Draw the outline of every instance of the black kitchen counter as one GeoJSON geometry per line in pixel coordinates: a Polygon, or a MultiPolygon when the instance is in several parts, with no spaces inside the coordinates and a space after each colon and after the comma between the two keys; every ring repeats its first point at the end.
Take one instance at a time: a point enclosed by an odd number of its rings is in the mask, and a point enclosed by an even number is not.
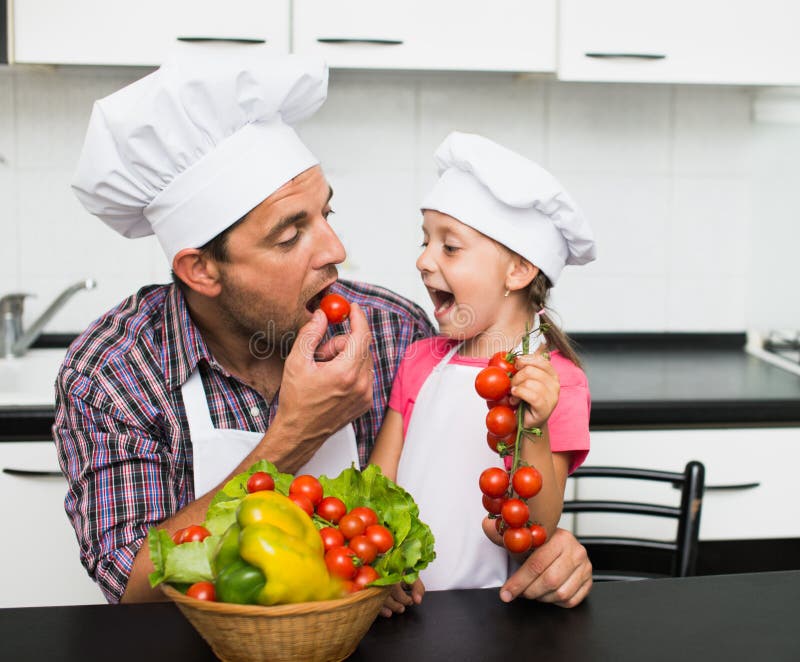
{"type": "Polygon", "coordinates": [[[786,424],[800,424],[800,376],[745,353],[745,334],[653,334],[607,335],[576,335],[575,339],[588,376],[592,397],[591,426],[598,429],[632,426],[676,426],[681,427],[786,424]]]}
{"type": "MultiPolygon", "coordinates": [[[[745,353],[745,333],[723,334],[574,334],[574,339],[588,376],[592,395],[591,428],[608,429],[630,427],[676,427],[800,425],[800,376],[745,353]]],[[[0,408],[0,441],[48,439],[53,421],[53,408],[0,408]]]]}

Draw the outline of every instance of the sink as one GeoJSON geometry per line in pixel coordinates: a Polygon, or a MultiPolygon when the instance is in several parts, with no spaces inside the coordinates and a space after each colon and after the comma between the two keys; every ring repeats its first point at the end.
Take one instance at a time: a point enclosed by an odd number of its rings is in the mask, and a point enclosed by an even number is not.
{"type": "Polygon", "coordinates": [[[26,406],[53,407],[55,398],[54,391],[54,382],[67,350],[60,349],[38,349],[29,351],[25,356],[18,358],[0,358],[0,408],[12,408],[18,406],[26,406]]]}

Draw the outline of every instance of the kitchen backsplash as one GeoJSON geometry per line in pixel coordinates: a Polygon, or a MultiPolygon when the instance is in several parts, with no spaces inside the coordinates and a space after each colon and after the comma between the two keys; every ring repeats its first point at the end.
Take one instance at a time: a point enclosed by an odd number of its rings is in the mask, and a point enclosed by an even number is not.
{"type": "MultiPolygon", "coordinates": [[[[418,200],[434,180],[432,152],[450,129],[482,133],[540,162],[560,179],[588,215],[598,238],[599,260],[585,267],[565,269],[551,303],[569,331],[726,331],[757,327],[800,326],[799,297],[783,298],[777,278],[789,273],[784,261],[795,254],[800,241],[797,218],[800,206],[785,208],[800,183],[796,161],[800,140],[797,127],[764,128],[753,121],[751,88],[691,86],[566,84],[540,78],[499,74],[334,72],[326,105],[298,131],[321,160],[335,192],[333,224],[348,249],[349,259],[340,269],[342,276],[377,282],[431,307],[414,267],[420,239],[418,200]],[[770,174],[773,166],[783,169],[778,180],[770,174]]],[[[96,291],[79,293],[49,326],[50,331],[76,331],[143,284],[169,279],[167,264],[154,239],[124,240],[82,209],[69,187],[93,101],[145,74],[147,69],[19,67],[0,69],[0,294],[18,289],[38,295],[27,303],[26,319],[33,319],[65,285],[91,275],[100,283],[96,291]]]]}

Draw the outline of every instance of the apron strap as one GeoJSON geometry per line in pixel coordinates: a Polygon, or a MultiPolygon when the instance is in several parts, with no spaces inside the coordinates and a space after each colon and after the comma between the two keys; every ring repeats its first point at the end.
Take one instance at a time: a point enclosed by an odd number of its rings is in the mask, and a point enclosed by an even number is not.
{"type": "Polygon", "coordinates": [[[190,376],[183,385],[181,389],[184,405],[189,426],[190,434],[194,431],[210,431],[214,429],[204,389],[199,367],[196,367],[190,376]]]}

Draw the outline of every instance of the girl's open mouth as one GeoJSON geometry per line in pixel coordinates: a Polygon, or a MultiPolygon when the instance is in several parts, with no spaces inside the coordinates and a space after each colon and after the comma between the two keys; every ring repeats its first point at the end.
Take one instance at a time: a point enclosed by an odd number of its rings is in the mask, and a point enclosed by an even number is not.
{"type": "Polygon", "coordinates": [[[455,298],[452,293],[445,291],[432,288],[428,288],[430,295],[435,307],[434,314],[436,318],[444,316],[455,304],[455,298]]]}

